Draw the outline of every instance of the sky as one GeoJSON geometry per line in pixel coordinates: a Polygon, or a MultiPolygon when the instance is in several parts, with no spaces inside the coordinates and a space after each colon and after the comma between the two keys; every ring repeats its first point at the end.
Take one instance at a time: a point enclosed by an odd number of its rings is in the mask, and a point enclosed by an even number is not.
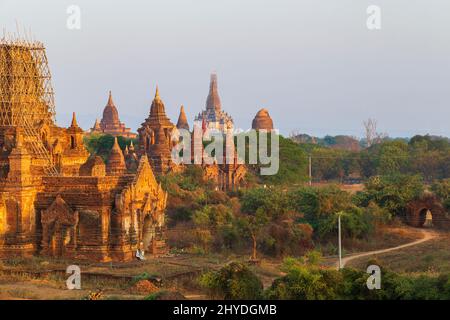
{"type": "Polygon", "coordinates": [[[204,108],[208,92],[210,73],[217,72],[222,108],[233,116],[237,128],[248,129],[255,114],[261,108],[268,108],[276,127],[285,136],[294,131],[317,136],[344,134],[360,137],[364,136],[363,121],[369,118],[377,119],[379,130],[397,138],[421,134],[450,135],[450,61],[449,20],[450,4],[448,0],[156,0],[139,1],[73,0],[0,0],[0,28],[10,32],[25,28],[46,46],[55,94],[58,125],[68,126],[74,110],[83,129],[89,129],[101,115],[111,89],[122,121],[135,131],[148,115],[157,84],[168,115],[176,123],[180,106],[184,105],[188,119],[192,125],[193,117],[204,108]],[[366,10],[372,4],[381,8],[381,30],[368,30],[366,23],[368,16],[366,10]],[[80,29],[67,29],[67,9],[71,4],[80,7],[80,29]]]}

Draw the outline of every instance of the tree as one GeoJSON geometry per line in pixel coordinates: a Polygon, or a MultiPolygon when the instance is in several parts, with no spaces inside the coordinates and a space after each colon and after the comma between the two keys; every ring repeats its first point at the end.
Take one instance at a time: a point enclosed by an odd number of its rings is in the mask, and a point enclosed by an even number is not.
{"type": "Polygon", "coordinates": [[[316,264],[318,260],[312,254],[313,260],[307,256],[299,259],[288,258],[284,260],[282,268],[286,275],[274,280],[270,288],[264,293],[268,299],[299,300],[328,300],[337,298],[338,291],[342,281],[342,276],[337,270],[323,269],[316,264]]]}
{"type": "Polygon", "coordinates": [[[332,223],[333,216],[338,212],[347,210],[353,207],[352,199],[349,193],[341,190],[335,186],[326,186],[328,187],[312,188],[303,187],[293,191],[288,195],[292,206],[294,210],[303,214],[303,220],[310,224],[314,229],[317,235],[320,225],[324,223],[332,223]]]}
{"type": "Polygon", "coordinates": [[[366,146],[369,147],[380,142],[387,137],[387,134],[377,132],[377,122],[375,119],[369,118],[368,120],[363,122],[364,128],[365,128],[365,132],[366,146]]]}
{"type": "Polygon", "coordinates": [[[223,267],[218,272],[209,272],[201,276],[200,283],[203,287],[208,289],[213,296],[228,300],[240,300],[261,299],[263,289],[263,285],[260,279],[245,265],[241,263],[233,262],[223,267]]]}
{"type": "Polygon", "coordinates": [[[311,228],[306,224],[300,222],[300,214],[290,205],[287,193],[277,188],[258,188],[246,191],[241,198],[241,210],[237,217],[238,227],[241,231],[241,234],[247,234],[251,240],[252,246],[252,252],[251,259],[257,259],[257,251],[258,246],[263,249],[268,253],[278,255],[288,252],[300,252],[299,248],[301,244],[308,246],[311,234],[311,228]]]}
{"type": "Polygon", "coordinates": [[[354,199],[359,206],[367,207],[372,200],[374,202],[379,206],[386,209],[393,214],[400,215],[404,213],[407,203],[420,197],[424,191],[424,185],[421,177],[417,175],[406,175],[396,174],[398,175],[380,176],[376,176],[369,179],[365,184],[365,191],[358,192],[354,199]]]}
{"type": "Polygon", "coordinates": [[[264,229],[268,225],[269,219],[262,209],[258,209],[255,214],[251,214],[243,215],[238,218],[238,226],[244,233],[248,233],[250,235],[252,242],[252,249],[251,260],[256,261],[257,259],[257,246],[258,240],[264,229]]]}
{"type": "Polygon", "coordinates": [[[377,166],[377,171],[379,175],[389,175],[403,173],[408,163],[408,148],[407,144],[403,141],[399,140],[382,143],[377,156],[378,160],[376,164],[377,166]]]}
{"type": "Polygon", "coordinates": [[[450,179],[444,179],[446,180],[439,181],[435,181],[432,186],[431,188],[435,195],[443,202],[445,207],[449,210],[450,210],[450,179]]]}

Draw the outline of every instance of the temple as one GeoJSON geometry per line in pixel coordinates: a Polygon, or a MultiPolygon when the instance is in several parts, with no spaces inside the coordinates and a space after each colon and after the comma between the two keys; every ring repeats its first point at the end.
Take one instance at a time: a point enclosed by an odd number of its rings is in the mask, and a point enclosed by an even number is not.
{"type": "Polygon", "coordinates": [[[158,86],[157,88],[150,109],[149,117],[143,122],[138,130],[139,138],[139,145],[140,149],[138,153],[140,155],[147,155],[153,168],[158,175],[176,169],[176,166],[172,163],[171,154],[172,142],[171,140],[172,132],[176,127],[167,116],[165,110],[165,106],[159,94],[158,86]]]}
{"type": "MultiPolygon", "coordinates": [[[[202,118],[202,127],[195,121],[193,130],[191,133],[191,160],[190,164],[175,164],[172,158],[171,152],[172,148],[178,141],[172,141],[173,134],[178,130],[183,129],[189,131],[189,124],[185,113],[184,106],[181,106],[179,115],[176,127],[166,115],[165,106],[160,96],[158,87],[151,105],[149,117],[145,119],[138,131],[139,135],[139,156],[146,155],[152,167],[157,175],[163,175],[169,172],[181,172],[185,169],[187,165],[196,165],[202,168],[205,181],[212,181],[217,189],[228,191],[235,190],[239,188],[245,183],[246,169],[245,165],[238,163],[233,140],[233,134],[231,130],[226,130],[226,132],[218,131],[228,140],[230,148],[224,146],[223,155],[223,159],[216,159],[211,163],[205,160],[203,141],[208,135],[208,129],[206,125],[206,119],[202,118]]],[[[218,102],[220,111],[220,102],[217,95],[209,99],[208,106],[218,102]]],[[[213,84],[213,89],[218,87],[213,84]]],[[[233,128],[229,125],[228,129],[233,128]]],[[[217,126],[213,129],[219,129],[217,126]]]]}
{"type": "Polygon", "coordinates": [[[231,131],[233,130],[234,126],[233,120],[230,115],[223,111],[222,110],[221,102],[218,91],[217,75],[212,73],[210,81],[210,87],[206,102],[206,109],[198,114],[195,118],[195,122],[199,124],[202,123],[210,130],[214,130],[222,132],[231,131]]]}
{"type": "Polygon", "coordinates": [[[252,129],[259,130],[265,130],[269,131],[274,129],[273,122],[272,118],[271,118],[267,109],[263,108],[258,111],[254,118],[252,122],[252,129]]]}
{"type": "MultiPolygon", "coordinates": [[[[40,43],[32,43],[19,40],[0,40],[0,257],[12,257],[38,255],[102,261],[125,261],[134,259],[136,250],[143,250],[150,254],[160,254],[167,251],[164,239],[164,216],[167,194],[156,180],[147,157],[131,160],[129,154],[125,157],[116,139],[106,164],[100,157],[88,153],[83,144],[83,131],[78,125],[75,113],[68,128],[58,127],[54,120],[55,110],[52,84],[44,46],[40,43]],[[135,173],[130,173],[128,163],[136,164],[135,173]]],[[[108,105],[113,106],[111,98],[108,105]]]]}
{"type": "Polygon", "coordinates": [[[136,138],[137,136],[136,134],[131,132],[131,129],[126,127],[125,124],[120,121],[118,111],[115,105],[113,100],[111,90],[109,93],[108,101],[103,111],[103,117],[99,123],[97,118],[93,127],[90,131],[91,134],[109,134],[115,136],[121,136],[129,138],[136,138]]]}

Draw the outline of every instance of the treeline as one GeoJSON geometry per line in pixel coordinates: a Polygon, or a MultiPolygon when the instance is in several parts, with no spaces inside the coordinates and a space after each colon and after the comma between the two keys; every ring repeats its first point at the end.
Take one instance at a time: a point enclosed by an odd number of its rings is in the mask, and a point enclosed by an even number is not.
{"type": "Polygon", "coordinates": [[[340,182],[347,180],[364,180],[373,176],[381,175],[409,174],[422,176],[426,182],[431,182],[438,179],[450,178],[450,144],[449,139],[429,136],[416,136],[408,141],[402,139],[385,141],[373,145],[369,148],[358,151],[351,151],[340,149],[323,147],[315,144],[299,144],[299,147],[312,158],[312,176],[315,181],[328,181],[332,180],[340,182]]]}

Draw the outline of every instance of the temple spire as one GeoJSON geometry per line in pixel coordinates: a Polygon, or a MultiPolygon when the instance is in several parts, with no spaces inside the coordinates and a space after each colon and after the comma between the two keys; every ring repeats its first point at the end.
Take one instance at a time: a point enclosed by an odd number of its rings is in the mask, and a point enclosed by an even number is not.
{"type": "Polygon", "coordinates": [[[99,122],[97,118],[94,124],[93,129],[93,130],[97,131],[101,131],[100,123],[99,122]]]}
{"type": "Polygon", "coordinates": [[[110,89],[109,94],[109,96],[107,104],[107,106],[114,106],[113,98],[112,97],[112,93],[110,89]]]}
{"type": "Polygon", "coordinates": [[[184,110],[184,106],[182,105],[180,108],[180,112],[178,120],[177,125],[176,125],[178,129],[182,129],[189,130],[189,126],[186,115],[184,110]]]}
{"type": "Polygon", "coordinates": [[[76,118],[76,114],[74,111],[73,114],[71,123],[71,127],[78,127],[77,121],[76,118]]]}
{"type": "Polygon", "coordinates": [[[112,149],[112,150],[122,152],[122,151],[118,143],[118,141],[117,137],[118,136],[114,137],[114,143],[112,149]]]}
{"type": "Polygon", "coordinates": [[[160,100],[159,90],[158,85],[156,85],[155,100],[160,100]]]}
{"type": "Polygon", "coordinates": [[[207,98],[206,107],[207,110],[218,112],[221,110],[221,103],[220,98],[218,92],[217,78],[217,74],[213,73],[212,75],[211,73],[210,84],[210,88],[209,93],[207,98]]]}
{"type": "Polygon", "coordinates": [[[114,142],[114,144],[111,150],[106,168],[108,175],[121,175],[125,173],[126,171],[126,167],[124,155],[118,143],[118,141],[117,137],[115,137],[114,142]]]}

